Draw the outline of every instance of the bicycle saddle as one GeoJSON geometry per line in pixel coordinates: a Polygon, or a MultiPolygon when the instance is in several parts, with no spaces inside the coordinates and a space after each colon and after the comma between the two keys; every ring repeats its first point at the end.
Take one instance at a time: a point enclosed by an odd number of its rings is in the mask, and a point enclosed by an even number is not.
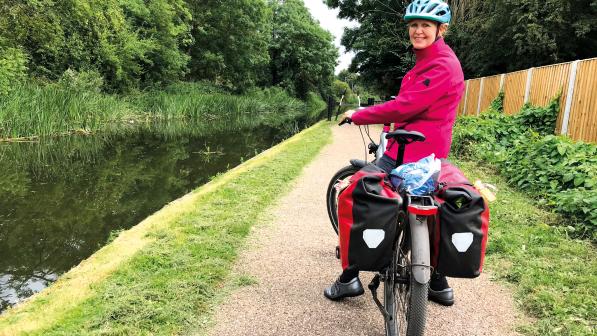
{"type": "Polygon", "coordinates": [[[393,131],[386,134],[386,139],[395,139],[398,143],[402,143],[407,144],[418,141],[425,141],[425,137],[422,133],[415,131],[409,131],[402,129],[397,130],[393,131]]]}

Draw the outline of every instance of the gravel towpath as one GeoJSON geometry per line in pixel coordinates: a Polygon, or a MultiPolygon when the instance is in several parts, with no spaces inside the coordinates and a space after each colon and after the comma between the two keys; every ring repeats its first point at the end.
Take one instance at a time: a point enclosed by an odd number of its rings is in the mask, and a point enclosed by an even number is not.
{"type": "MultiPolygon", "coordinates": [[[[341,270],[339,262],[334,255],[337,238],[330,225],[325,206],[324,195],[330,177],[340,168],[348,163],[349,158],[364,158],[363,144],[357,126],[339,127],[333,126],[334,139],[304,171],[291,192],[269,211],[272,219],[270,223],[255,227],[248,240],[248,246],[241,255],[233,273],[255,278],[257,283],[234,291],[216,310],[214,326],[209,330],[209,335],[372,335],[384,335],[383,319],[367,289],[365,295],[338,302],[327,301],[322,294],[324,287],[333,282],[341,270]]],[[[456,296],[456,304],[449,308],[429,303],[426,335],[517,335],[514,329],[522,317],[515,307],[510,290],[490,280],[490,275],[484,274],[475,280],[449,279],[456,296]]],[[[369,282],[373,273],[363,273],[361,279],[365,287],[369,282]]]]}

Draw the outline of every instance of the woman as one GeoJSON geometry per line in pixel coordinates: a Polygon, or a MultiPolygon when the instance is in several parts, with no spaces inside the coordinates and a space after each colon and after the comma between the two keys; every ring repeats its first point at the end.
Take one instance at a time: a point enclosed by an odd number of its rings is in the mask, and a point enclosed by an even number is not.
{"type": "MultiPolygon", "coordinates": [[[[450,47],[446,45],[443,39],[452,16],[449,7],[445,2],[438,0],[415,0],[407,8],[405,18],[407,22],[409,36],[416,58],[416,65],[404,76],[398,96],[394,100],[358,111],[350,110],[345,113],[345,117],[351,118],[356,125],[394,123],[396,128],[422,132],[426,137],[426,141],[409,144],[404,156],[404,163],[413,162],[434,153],[437,158],[447,158],[452,140],[452,130],[456,115],[456,111],[464,90],[464,78],[459,61],[450,47]]],[[[360,295],[364,292],[358,276],[358,271],[349,266],[332,285],[324,290],[324,295],[331,300],[360,295]]],[[[435,273],[430,280],[429,299],[444,305],[452,305],[454,301],[453,292],[444,276],[435,273]]],[[[392,170],[396,161],[398,145],[391,139],[383,156],[376,164],[388,173],[392,170]]]]}

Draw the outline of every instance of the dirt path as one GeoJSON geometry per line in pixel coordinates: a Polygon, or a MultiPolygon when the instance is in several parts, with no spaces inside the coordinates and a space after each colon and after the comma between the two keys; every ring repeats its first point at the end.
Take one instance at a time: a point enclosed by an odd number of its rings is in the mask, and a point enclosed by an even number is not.
{"type": "MultiPolygon", "coordinates": [[[[241,288],[232,294],[217,311],[215,318],[215,326],[208,332],[212,335],[384,335],[383,320],[368,291],[365,295],[340,302],[329,302],[322,294],[324,287],[333,281],[340,272],[340,265],[334,254],[337,238],[330,225],[325,207],[324,194],[329,178],[341,167],[346,165],[349,158],[364,158],[363,146],[358,129],[353,127],[334,127],[334,142],[323,149],[322,153],[305,170],[292,192],[281,200],[275,209],[271,211],[273,223],[259,226],[250,235],[248,247],[241,256],[234,273],[252,276],[257,280],[257,284],[241,288]]],[[[478,279],[472,280],[449,279],[455,291],[456,301],[454,306],[447,308],[430,303],[426,335],[518,335],[513,330],[520,315],[516,310],[508,290],[489,280],[489,276],[484,275],[478,279]]],[[[372,275],[365,273],[362,277],[363,285],[367,285],[372,275]]]]}

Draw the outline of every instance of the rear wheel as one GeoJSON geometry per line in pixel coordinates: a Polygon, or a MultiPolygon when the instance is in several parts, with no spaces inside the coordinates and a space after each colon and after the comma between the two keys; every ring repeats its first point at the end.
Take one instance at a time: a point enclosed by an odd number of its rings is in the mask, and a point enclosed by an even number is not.
{"type": "Polygon", "coordinates": [[[337,214],[338,198],[339,194],[337,190],[337,186],[339,182],[343,181],[358,172],[360,168],[350,165],[339,170],[331,179],[327,188],[326,195],[327,210],[332,226],[336,233],[338,233],[338,212],[337,214]]]}
{"type": "Polygon", "coordinates": [[[384,305],[390,317],[386,323],[386,336],[400,336],[404,335],[413,336],[423,335],[426,321],[427,298],[428,292],[428,284],[420,284],[415,280],[411,271],[410,250],[410,245],[406,231],[402,230],[398,238],[392,263],[386,275],[386,280],[384,286],[384,305]]]}

